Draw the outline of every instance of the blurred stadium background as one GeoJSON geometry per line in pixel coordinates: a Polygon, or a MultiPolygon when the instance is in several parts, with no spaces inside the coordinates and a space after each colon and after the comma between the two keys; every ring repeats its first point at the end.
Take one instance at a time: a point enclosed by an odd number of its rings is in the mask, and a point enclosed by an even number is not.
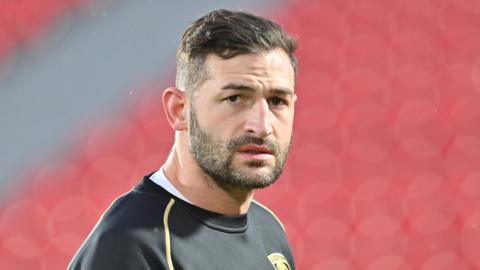
{"type": "Polygon", "coordinates": [[[0,0],[0,269],[63,269],[111,200],[127,191],[144,175],[158,168],[171,146],[173,133],[164,118],[160,98],[162,89],[173,84],[176,46],[185,27],[196,18],[215,8],[232,8],[252,11],[275,19],[299,39],[300,70],[297,89],[298,97],[293,149],[285,172],[278,184],[259,192],[257,197],[276,212],[284,222],[294,249],[298,269],[329,270],[480,270],[480,0],[247,0],[170,1],[82,0],[0,0]]]}

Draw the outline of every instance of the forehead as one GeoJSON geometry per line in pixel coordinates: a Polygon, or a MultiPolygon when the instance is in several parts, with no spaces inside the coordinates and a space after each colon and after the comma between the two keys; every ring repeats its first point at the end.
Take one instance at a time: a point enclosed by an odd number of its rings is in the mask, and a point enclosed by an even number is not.
{"type": "Polygon", "coordinates": [[[205,61],[206,75],[205,82],[211,82],[223,83],[235,81],[247,83],[259,84],[266,87],[277,86],[285,87],[289,88],[293,91],[295,79],[294,71],[289,56],[281,49],[275,49],[270,51],[250,54],[241,54],[229,59],[223,59],[213,54],[209,54],[205,61]]]}

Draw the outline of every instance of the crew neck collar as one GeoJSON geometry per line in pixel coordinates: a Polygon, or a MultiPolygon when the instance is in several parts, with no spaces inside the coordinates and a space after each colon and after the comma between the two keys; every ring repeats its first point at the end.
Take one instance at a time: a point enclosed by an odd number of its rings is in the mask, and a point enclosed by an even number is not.
{"type": "Polygon", "coordinates": [[[162,187],[153,182],[150,178],[150,175],[144,177],[140,184],[134,189],[141,192],[152,193],[162,196],[166,196],[174,199],[182,207],[189,211],[197,220],[211,228],[222,231],[232,233],[240,233],[246,231],[248,224],[248,214],[232,215],[227,215],[207,210],[192,204],[181,199],[170,193],[162,187]]]}

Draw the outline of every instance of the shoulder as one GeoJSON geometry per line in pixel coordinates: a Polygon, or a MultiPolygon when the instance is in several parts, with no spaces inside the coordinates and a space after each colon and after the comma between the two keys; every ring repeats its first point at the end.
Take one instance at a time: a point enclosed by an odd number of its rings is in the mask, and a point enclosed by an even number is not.
{"type": "Polygon", "coordinates": [[[93,233],[88,239],[75,256],[71,262],[68,269],[76,270],[93,269],[97,270],[116,269],[151,269],[149,265],[153,262],[157,265],[161,263],[163,252],[154,245],[148,235],[144,232],[133,230],[112,230],[93,233]]]}
{"type": "Polygon", "coordinates": [[[267,252],[269,254],[268,258],[274,265],[275,261],[288,263],[291,267],[287,269],[295,269],[294,262],[290,246],[284,226],[280,220],[274,212],[260,202],[254,200],[251,207],[254,219],[252,222],[255,227],[259,237],[261,237],[267,252]]]}
{"type": "Polygon", "coordinates": [[[141,192],[137,190],[133,190],[115,200],[102,216],[81,247],[73,259],[69,269],[151,269],[145,266],[155,261],[155,265],[161,265],[163,258],[162,244],[164,240],[164,232],[163,216],[168,209],[169,201],[174,200],[166,196],[159,196],[141,192]]]}
{"type": "Polygon", "coordinates": [[[262,219],[263,222],[267,221],[274,224],[278,227],[284,232],[285,232],[285,228],[283,224],[276,214],[273,211],[263,204],[255,200],[254,199],[251,206],[251,210],[255,217],[258,218],[262,219]]]}
{"type": "Polygon", "coordinates": [[[167,206],[171,198],[164,196],[155,195],[137,191],[138,190],[134,190],[116,199],[105,212],[99,222],[99,224],[105,225],[108,231],[114,230],[115,231],[127,229],[132,227],[155,226],[157,225],[167,206]]]}

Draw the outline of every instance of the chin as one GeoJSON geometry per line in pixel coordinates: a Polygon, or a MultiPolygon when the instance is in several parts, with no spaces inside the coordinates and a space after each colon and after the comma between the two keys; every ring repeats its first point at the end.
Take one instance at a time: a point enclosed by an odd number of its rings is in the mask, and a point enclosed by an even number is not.
{"type": "Polygon", "coordinates": [[[249,184],[256,185],[258,184],[261,185],[255,188],[263,188],[269,186],[277,179],[273,179],[274,169],[273,165],[268,164],[265,162],[251,161],[243,164],[235,166],[234,170],[238,173],[237,174],[248,187],[249,184]],[[264,179],[270,179],[268,182],[264,181],[264,179]]]}
{"type": "Polygon", "coordinates": [[[260,168],[256,168],[244,170],[243,171],[242,173],[246,179],[251,179],[250,182],[261,182],[263,181],[258,179],[264,179],[271,178],[273,173],[271,169],[269,168],[262,167],[260,168]]]}

